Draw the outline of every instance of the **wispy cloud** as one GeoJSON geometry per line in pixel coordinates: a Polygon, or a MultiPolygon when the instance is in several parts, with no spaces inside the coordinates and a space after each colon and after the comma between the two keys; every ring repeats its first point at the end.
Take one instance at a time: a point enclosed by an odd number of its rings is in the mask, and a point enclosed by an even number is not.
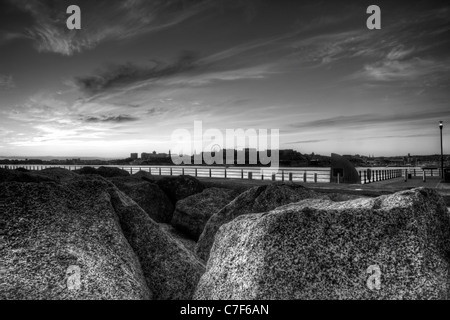
{"type": "Polygon", "coordinates": [[[170,77],[182,73],[184,73],[195,68],[197,59],[194,53],[190,52],[183,52],[175,62],[169,64],[165,64],[161,62],[155,61],[150,65],[140,66],[131,63],[127,63],[122,65],[110,65],[106,68],[98,72],[98,74],[92,76],[78,77],[74,79],[74,84],[81,90],[90,94],[94,94],[113,87],[127,85],[144,80],[153,80],[170,77]]]}
{"type": "Polygon", "coordinates": [[[92,116],[80,117],[80,120],[87,123],[115,123],[134,122],[140,120],[138,119],[140,118],[124,114],[120,114],[122,115],[110,115],[92,116]]]}
{"type": "Polygon", "coordinates": [[[185,0],[163,1],[147,1],[137,0],[117,1],[113,0],[92,2],[88,1],[81,1],[82,15],[82,30],[68,30],[65,26],[67,17],[66,9],[71,3],[65,0],[56,2],[51,2],[43,0],[28,1],[24,0],[10,0],[11,4],[30,14],[34,19],[34,24],[25,31],[26,36],[34,40],[35,46],[40,52],[52,52],[69,56],[93,48],[103,41],[127,39],[148,33],[162,30],[176,25],[209,8],[209,1],[191,1],[185,0]]]}
{"type": "Polygon", "coordinates": [[[293,127],[305,129],[307,128],[311,129],[328,128],[343,128],[364,126],[373,125],[385,125],[391,123],[397,123],[420,122],[450,117],[450,110],[446,109],[442,109],[440,110],[424,110],[420,111],[386,114],[364,114],[343,116],[339,116],[292,124],[293,127]]]}

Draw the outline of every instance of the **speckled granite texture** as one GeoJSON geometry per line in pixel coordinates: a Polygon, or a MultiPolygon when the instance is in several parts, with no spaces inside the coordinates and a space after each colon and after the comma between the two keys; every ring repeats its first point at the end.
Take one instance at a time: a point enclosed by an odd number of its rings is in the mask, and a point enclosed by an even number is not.
{"type": "Polygon", "coordinates": [[[2,277],[0,299],[190,299],[204,270],[204,266],[195,256],[151,219],[145,211],[112,183],[97,175],[82,176],[68,172],[52,172],[46,174],[0,171],[0,222],[2,241],[0,247],[2,277]]]}
{"type": "Polygon", "coordinates": [[[171,223],[176,229],[181,231],[190,236],[193,240],[197,241],[205,226],[210,217],[231,202],[239,194],[232,190],[221,188],[207,188],[201,193],[196,194],[181,200],[177,202],[171,223]]]}
{"type": "Polygon", "coordinates": [[[449,214],[442,198],[432,189],[415,189],[377,198],[337,202],[318,200],[306,200],[281,207],[266,213],[242,215],[222,226],[216,236],[206,272],[201,279],[195,295],[195,299],[449,299],[449,285],[450,224],[449,214]],[[380,287],[369,286],[374,268],[380,268],[380,287]]]}
{"type": "Polygon", "coordinates": [[[62,184],[51,182],[32,183],[14,182],[0,183],[0,196],[4,205],[0,213],[3,223],[5,243],[0,252],[4,265],[5,272],[2,276],[2,287],[0,291],[0,299],[148,299],[153,296],[146,283],[138,259],[123,234],[116,213],[111,205],[110,196],[106,189],[107,183],[94,177],[87,179],[81,178],[74,183],[62,184]],[[67,272],[70,266],[78,266],[80,286],[69,289],[70,276],[67,272]]]}
{"type": "Polygon", "coordinates": [[[156,182],[159,187],[165,192],[175,206],[178,201],[203,191],[205,187],[199,180],[191,176],[185,176],[177,176],[165,177],[161,179],[156,182]]]}
{"type": "Polygon", "coordinates": [[[155,222],[168,223],[172,220],[174,209],[174,207],[172,203],[165,193],[156,184],[143,180],[138,177],[132,176],[134,177],[118,177],[108,178],[108,180],[112,182],[123,192],[136,202],[155,222]]]}
{"type": "Polygon", "coordinates": [[[251,213],[256,213],[265,212],[287,204],[310,198],[316,198],[329,199],[329,198],[299,185],[284,183],[274,183],[276,184],[254,187],[241,194],[230,203],[219,211],[213,214],[207,223],[198,241],[196,249],[196,253],[202,260],[207,261],[209,257],[209,253],[214,241],[215,234],[221,226],[231,221],[238,216],[251,213]]]}

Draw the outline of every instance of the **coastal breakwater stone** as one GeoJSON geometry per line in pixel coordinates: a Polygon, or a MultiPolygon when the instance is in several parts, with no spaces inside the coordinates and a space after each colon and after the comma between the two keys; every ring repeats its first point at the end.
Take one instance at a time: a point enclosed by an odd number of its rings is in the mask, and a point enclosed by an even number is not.
{"type": "Polygon", "coordinates": [[[193,177],[185,175],[173,177],[165,177],[157,181],[157,185],[166,193],[174,205],[180,200],[198,193],[202,192],[205,188],[203,184],[197,179],[193,177]]]}
{"type": "Polygon", "coordinates": [[[173,204],[164,192],[157,185],[133,176],[134,177],[117,177],[109,178],[108,180],[115,184],[118,188],[137,203],[155,222],[168,223],[172,220],[174,209],[173,204]]]}
{"type": "Polygon", "coordinates": [[[210,217],[232,201],[238,194],[232,190],[221,188],[207,188],[202,192],[183,199],[177,202],[175,210],[171,224],[177,229],[183,232],[189,236],[194,240],[197,241],[210,217]]]}
{"type": "Polygon", "coordinates": [[[448,299],[450,291],[449,272],[450,234],[450,217],[442,197],[435,190],[419,188],[376,198],[336,202],[311,199],[287,205],[265,213],[243,215],[222,226],[217,234],[207,266],[207,270],[201,279],[195,295],[195,299],[448,299]]]}
{"type": "Polygon", "coordinates": [[[241,194],[226,206],[211,216],[199,238],[196,249],[197,256],[205,261],[209,259],[209,253],[214,242],[214,237],[221,226],[231,221],[237,217],[245,214],[265,212],[287,204],[310,198],[317,198],[328,199],[328,197],[319,194],[300,185],[285,183],[276,183],[274,184],[254,187],[241,194]]]}
{"type": "Polygon", "coordinates": [[[83,168],[72,171],[81,175],[89,175],[96,174],[106,178],[117,177],[125,177],[130,176],[129,172],[116,167],[100,167],[96,169],[92,167],[83,167],[83,168]]]}
{"type": "Polygon", "coordinates": [[[153,293],[153,298],[157,300],[187,300],[192,299],[196,286],[201,276],[205,272],[205,267],[182,243],[171,236],[167,233],[155,222],[132,200],[121,192],[113,185],[111,185],[110,192],[112,203],[118,215],[125,236],[139,258],[145,278],[149,287],[153,293]]]}
{"type": "Polygon", "coordinates": [[[12,181],[0,183],[0,197],[3,205],[0,211],[4,244],[0,250],[3,265],[2,272],[2,287],[0,291],[0,300],[14,299],[150,299],[152,294],[147,285],[137,257],[123,234],[116,214],[111,204],[106,181],[99,177],[79,177],[65,184],[45,181],[21,182],[12,181]]]}

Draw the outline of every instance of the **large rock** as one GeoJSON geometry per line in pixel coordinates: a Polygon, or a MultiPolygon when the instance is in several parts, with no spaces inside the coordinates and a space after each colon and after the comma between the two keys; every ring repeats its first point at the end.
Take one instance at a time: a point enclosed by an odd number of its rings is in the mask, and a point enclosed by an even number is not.
{"type": "Polygon", "coordinates": [[[148,285],[154,294],[153,298],[161,300],[173,300],[178,299],[187,300],[192,299],[193,294],[200,277],[205,272],[205,266],[181,243],[168,234],[155,222],[133,201],[113,186],[110,190],[112,203],[119,217],[122,229],[128,241],[135,251],[140,260],[143,272],[148,285]]]}
{"type": "Polygon", "coordinates": [[[156,183],[156,179],[155,181],[153,174],[152,176],[151,173],[146,171],[141,170],[131,176],[138,179],[141,179],[149,182],[156,183]]]}
{"type": "Polygon", "coordinates": [[[203,192],[204,188],[203,184],[193,177],[184,175],[184,176],[169,177],[165,177],[157,181],[158,186],[165,192],[174,204],[178,201],[198,193],[203,192]]]}
{"type": "Polygon", "coordinates": [[[222,225],[231,221],[235,218],[244,214],[264,212],[274,209],[277,207],[309,198],[322,198],[329,199],[325,196],[322,196],[311,190],[299,185],[291,184],[275,183],[275,184],[253,187],[240,195],[230,203],[219,211],[214,214],[207,223],[197,243],[196,254],[202,259],[206,261],[208,260],[210,250],[214,241],[215,234],[222,225]]]}
{"type": "Polygon", "coordinates": [[[151,218],[157,222],[170,223],[174,210],[174,206],[167,196],[157,185],[140,179],[134,177],[114,177],[108,179],[112,182],[123,192],[136,202],[151,218]]]}
{"type": "Polygon", "coordinates": [[[336,202],[320,200],[306,200],[281,207],[267,213],[244,215],[221,227],[214,242],[206,272],[202,277],[195,295],[197,299],[409,299],[450,299],[449,263],[450,243],[450,218],[442,197],[430,189],[415,189],[377,198],[336,202]]]}
{"type": "Polygon", "coordinates": [[[20,170],[11,170],[0,168],[0,182],[31,182],[36,183],[53,181],[51,178],[31,173],[33,172],[27,172],[20,170]]]}
{"type": "Polygon", "coordinates": [[[52,182],[33,183],[13,182],[0,183],[0,212],[3,243],[0,247],[0,253],[3,266],[0,295],[0,300],[7,299],[149,299],[152,295],[147,285],[138,259],[123,234],[116,214],[111,204],[106,182],[102,179],[77,177],[78,179],[66,184],[60,184],[52,182]]]}
{"type": "Polygon", "coordinates": [[[207,222],[213,214],[217,212],[233,200],[238,194],[232,190],[220,188],[207,188],[202,192],[186,198],[177,202],[171,224],[176,228],[189,236],[196,241],[197,241],[203,230],[207,222]]]}
{"type": "Polygon", "coordinates": [[[96,174],[106,178],[115,177],[123,177],[130,176],[130,173],[117,167],[103,167],[103,166],[96,169],[92,167],[84,167],[80,169],[73,171],[75,172],[82,175],[87,175],[96,174]]]}
{"type": "Polygon", "coordinates": [[[60,168],[48,168],[41,170],[32,172],[32,174],[47,177],[55,181],[69,181],[73,179],[78,176],[77,174],[73,172],[66,169],[60,168]]]}

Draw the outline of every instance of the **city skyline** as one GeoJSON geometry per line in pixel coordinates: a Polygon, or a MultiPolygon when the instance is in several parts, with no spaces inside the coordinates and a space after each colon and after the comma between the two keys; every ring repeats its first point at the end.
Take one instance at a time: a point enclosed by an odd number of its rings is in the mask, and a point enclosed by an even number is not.
{"type": "Polygon", "coordinates": [[[205,129],[280,129],[280,149],[293,149],[305,154],[362,154],[390,156],[440,154],[439,121],[444,121],[444,153],[448,154],[450,147],[449,129],[450,125],[450,7],[442,1],[389,2],[385,1],[296,2],[250,1],[139,1],[53,1],[47,0],[17,1],[7,0],[0,3],[0,156],[64,156],[118,158],[140,150],[167,152],[172,132],[178,129],[193,130],[194,121],[202,121],[205,129]],[[66,29],[66,7],[78,4],[82,13],[82,30],[66,29]],[[368,30],[366,8],[372,4],[380,6],[382,13],[382,30],[368,30]]]}

